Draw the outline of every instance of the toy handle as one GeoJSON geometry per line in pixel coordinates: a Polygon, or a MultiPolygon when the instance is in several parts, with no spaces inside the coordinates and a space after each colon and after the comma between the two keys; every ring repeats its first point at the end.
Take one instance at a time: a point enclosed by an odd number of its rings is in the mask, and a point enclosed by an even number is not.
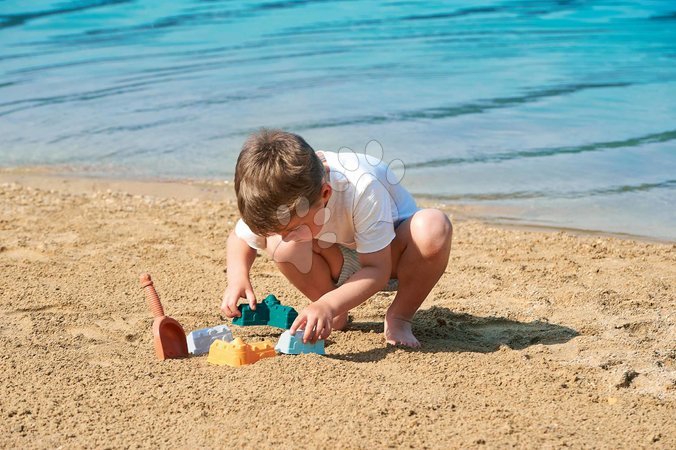
{"type": "Polygon", "coordinates": [[[144,289],[148,305],[152,313],[155,318],[162,317],[165,315],[158,295],[154,287],[150,274],[145,273],[140,276],[140,280],[142,289],[144,289]]]}

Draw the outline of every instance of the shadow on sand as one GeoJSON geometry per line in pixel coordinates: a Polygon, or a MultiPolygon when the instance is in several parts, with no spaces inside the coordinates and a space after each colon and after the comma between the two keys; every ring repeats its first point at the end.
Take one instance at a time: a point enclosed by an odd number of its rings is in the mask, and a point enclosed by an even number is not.
{"type": "MultiPolygon", "coordinates": [[[[538,321],[526,323],[499,317],[479,317],[466,314],[457,314],[445,307],[433,307],[429,309],[418,311],[413,319],[413,331],[422,344],[422,349],[411,349],[410,351],[429,353],[446,352],[467,352],[488,353],[497,351],[503,344],[515,350],[520,350],[536,344],[550,345],[564,343],[580,334],[575,330],[564,326],[538,321]]],[[[387,347],[376,348],[368,351],[336,355],[326,355],[332,358],[356,362],[372,362],[385,358],[387,354],[401,348],[387,345],[387,347]]],[[[349,327],[350,331],[374,332],[383,333],[383,322],[352,322],[349,327]]]]}

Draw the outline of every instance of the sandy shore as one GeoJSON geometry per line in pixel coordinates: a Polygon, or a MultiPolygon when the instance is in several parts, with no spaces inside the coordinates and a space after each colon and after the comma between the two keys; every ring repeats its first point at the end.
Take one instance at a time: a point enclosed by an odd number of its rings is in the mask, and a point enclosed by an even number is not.
{"type": "MultiPolygon", "coordinates": [[[[140,272],[151,272],[167,312],[189,330],[224,323],[217,310],[225,283],[225,241],[238,216],[231,189],[227,184],[132,183],[7,172],[0,174],[0,341],[3,350],[0,365],[0,446],[5,448],[152,447],[273,447],[280,448],[481,447],[676,447],[676,244],[498,228],[462,218],[462,211],[450,209],[455,228],[452,258],[444,275],[413,322],[424,347],[419,351],[387,348],[382,338],[382,316],[393,294],[381,292],[354,311],[350,329],[330,335],[326,358],[314,355],[276,357],[239,369],[209,365],[204,357],[159,362],[153,355],[149,313],[137,281],[140,272]]],[[[306,303],[265,257],[257,258],[252,281],[259,297],[273,292],[285,303],[301,309],[306,303]]],[[[249,340],[278,337],[276,328],[232,328],[235,334],[249,340]]]]}

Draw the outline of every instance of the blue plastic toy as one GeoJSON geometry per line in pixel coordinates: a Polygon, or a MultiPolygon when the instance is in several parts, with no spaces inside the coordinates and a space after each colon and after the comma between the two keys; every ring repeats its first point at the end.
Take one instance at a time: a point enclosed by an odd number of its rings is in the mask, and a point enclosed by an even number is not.
{"type": "Polygon", "coordinates": [[[291,335],[289,330],[285,330],[280,337],[275,349],[278,352],[286,354],[296,354],[313,353],[321,355],[325,355],[325,344],[324,340],[317,340],[317,342],[313,344],[309,343],[303,343],[304,330],[299,330],[293,335],[291,335]]]}

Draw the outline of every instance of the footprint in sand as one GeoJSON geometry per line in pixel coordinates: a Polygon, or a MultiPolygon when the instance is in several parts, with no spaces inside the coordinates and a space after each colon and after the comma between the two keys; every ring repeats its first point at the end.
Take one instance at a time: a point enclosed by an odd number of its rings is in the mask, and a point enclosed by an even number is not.
{"type": "Polygon", "coordinates": [[[40,315],[44,313],[60,313],[65,314],[71,312],[52,305],[41,305],[29,307],[21,308],[16,308],[9,310],[0,310],[0,336],[8,336],[15,337],[28,336],[34,331],[35,321],[39,322],[40,315]]]}
{"type": "Polygon", "coordinates": [[[81,335],[86,338],[95,341],[122,342],[131,342],[138,339],[140,326],[138,325],[148,320],[145,315],[138,314],[131,316],[119,316],[113,317],[103,320],[93,320],[91,325],[87,326],[80,326],[69,328],[68,331],[71,335],[76,336],[81,335]]]}
{"type": "Polygon", "coordinates": [[[100,328],[96,327],[72,327],[67,329],[68,333],[75,337],[82,336],[87,339],[93,341],[103,341],[107,340],[107,334],[103,332],[100,328]]]}
{"type": "Polygon", "coordinates": [[[76,337],[84,337],[87,342],[79,349],[89,364],[100,367],[112,367],[124,361],[128,355],[130,343],[140,340],[142,335],[139,329],[146,328],[139,325],[146,319],[145,314],[132,317],[112,317],[106,320],[95,320],[90,326],[78,326],[69,328],[67,332],[76,337]]]}
{"type": "Polygon", "coordinates": [[[99,327],[108,331],[117,341],[136,342],[146,330],[147,315],[143,314],[136,314],[138,315],[112,317],[108,320],[98,320],[93,322],[99,327]]]}
{"type": "Polygon", "coordinates": [[[34,326],[31,318],[23,314],[19,315],[15,314],[3,314],[4,319],[0,319],[0,336],[11,338],[24,337],[31,334],[34,326]]]}
{"type": "Polygon", "coordinates": [[[16,261],[35,262],[45,262],[49,261],[49,257],[42,253],[33,250],[21,248],[15,249],[6,249],[0,253],[0,259],[4,258],[16,261]]]}

